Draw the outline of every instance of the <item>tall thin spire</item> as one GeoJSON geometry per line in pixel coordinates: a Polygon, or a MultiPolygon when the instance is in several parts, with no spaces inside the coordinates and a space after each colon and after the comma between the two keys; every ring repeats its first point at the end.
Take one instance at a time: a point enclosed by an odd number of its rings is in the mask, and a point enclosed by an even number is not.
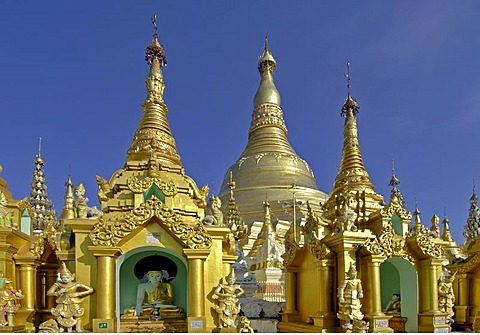
{"type": "Polygon", "coordinates": [[[55,212],[53,208],[53,203],[48,198],[46,182],[43,169],[44,165],[44,162],[41,156],[41,137],[39,137],[38,152],[35,158],[35,168],[33,174],[33,179],[31,185],[31,189],[29,197],[29,202],[33,209],[34,215],[32,219],[33,230],[37,232],[41,231],[45,229],[47,215],[55,216],[55,212]]]}
{"type": "Polygon", "coordinates": [[[347,88],[348,92],[346,101],[343,106],[341,112],[341,116],[345,117],[344,132],[344,141],[342,158],[338,174],[335,180],[333,193],[335,193],[342,190],[348,182],[352,190],[368,190],[374,193],[374,188],[370,181],[369,176],[364,166],[359,144],[356,117],[360,108],[356,100],[351,97],[350,92],[351,88],[350,79],[350,62],[347,62],[348,71],[345,75],[347,79],[347,88]]]}
{"type": "Polygon", "coordinates": [[[396,176],[394,159],[392,159],[392,176],[389,183],[389,186],[392,186],[390,201],[391,202],[395,197],[398,202],[402,208],[406,209],[406,204],[403,196],[401,192],[397,187],[400,183],[400,182],[397,176],[396,176]]]}
{"type": "Polygon", "coordinates": [[[229,228],[236,227],[239,225],[241,220],[235,200],[234,193],[235,186],[235,182],[233,179],[233,175],[231,170],[230,173],[230,181],[228,184],[228,186],[230,190],[230,195],[226,209],[226,213],[225,217],[224,222],[229,228]]]}
{"type": "Polygon", "coordinates": [[[176,147],[175,141],[173,137],[166,117],[168,110],[164,102],[163,95],[165,87],[163,78],[162,67],[167,65],[166,57],[164,49],[158,40],[156,15],[153,15],[152,20],[154,31],[152,43],[146,49],[145,59],[150,68],[149,75],[145,82],[147,93],[147,98],[142,105],[143,110],[143,114],[132,143],[127,153],[127,161],[140,160],[146,160],[152,158],[158,159],[165,164],[182,165],[176,147]]]}

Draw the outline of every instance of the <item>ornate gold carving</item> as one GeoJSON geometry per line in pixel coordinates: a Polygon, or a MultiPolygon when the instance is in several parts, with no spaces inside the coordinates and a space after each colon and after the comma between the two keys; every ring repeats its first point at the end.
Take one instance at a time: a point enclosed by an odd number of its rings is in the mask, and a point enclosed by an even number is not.
{"type": "Polygon", "coordinates": [[[130,190],[135,193],[143,193],[154,184],[159,188],[161,192],[168,196],[173,196],[178,193],[178,189],[173,180],[165,181],[159,178],[146,177],[140,180],[136,177],[132,177],[126,182],[130,190]]]}
{"type": "Polygon", "coordinates": [[[289,267],[292,263],[295,257],[296,251],[300,248],[298,244],[294,241],[290,240],[286,240],[285,243],[285,252],[282,256],[283,260],[283,264],[285,268],[289,267]]]}
{"type": "Polygon", "coordinates": [[[387,257],[387,258],[396,256],[401,257],[410,261],[414,261],[408,250],[405,239],[401,236],[396,235],[393,230],[391,223],[387,223],[382,229],[379,235],[371,239],[362,246],[371,254],[374,255],[381,255],[387,257]]]}
{"type": "Polygon", "coordinates": [[[251,122],[250,132],[251,132],[263,126],[276,126],[287,132],[287,131],[283,117],[283,113],[281,109],[278,105],[269,103],[262,103],[255,108],[253,112],[252,123],[251,122]]]}
{"type": "Polygon", "coordinates": [[[49,213],[45,218],[45,230],[42,231],[34,241],[30,247],[30,252],[36,256],[36,257],[40,258],[43,254],[47,245],[51,247],[52,250],[57,250],[57,232],[56,227],[58,226],[58,222],[56,222],[54,216],[49,213]]]}
{"type": "Polygon", "coordinates": [[[412,219],[412,214],[401,205],[400,199],[396,196],[392,196],[390,201],[382,210],[381,208],[380,214],[385,218],[389,219],[391,218],[393,214],[397,214],[402,220],[408,220],[408,221],[412,219]]]}
{"type": "Polygon", "coordinates": [[[319,239],[318,238],[315,231],[313,231],[308,243],[307,247],[308,249],[316,259],[321,260],[325,259],[326,256],[330,253],[330,249],[319,239]]]}
{"type": "Polygon", "coordinates": [[[94,245],[109,246],[116,246],[122,239],[151,218],[156,217],[189,248],[194,249],[200,249],[209,248],[212,244],[212,239],[206,231],[202,224],[198,221],[195,225],[184,223],[181,216],[172,209],[165,206],[159,199],[153,195],[147,201],[125,215],[118,216],[111,216],[107,214],[99,220],[89,235],[94,245]]]}
{"type": "Polygon", "coordinates": [[[421,224],[414,228],[416,229],[409,235],[414,238],[418,246],[423,254],[435,258],[439,258],[445,256],[445,248],[441,245],[435,244],[430,236],[429,231],[423,224],[421,224]]]}

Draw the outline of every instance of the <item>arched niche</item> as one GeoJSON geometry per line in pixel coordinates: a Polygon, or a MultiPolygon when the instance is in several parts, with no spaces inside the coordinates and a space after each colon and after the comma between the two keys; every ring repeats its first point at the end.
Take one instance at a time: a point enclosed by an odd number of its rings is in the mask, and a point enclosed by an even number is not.
{"type": "Polygon", "coordinates": [[[406,332],[418,332],[418,286],[416,269],[411,263],[404,259],[399,257],[392,257],[384,261],[380,267],[381,279],[381,287],[382,309],[385,309],[393,294],[399,293],[401,298],[401,316],[408,318],[405,327],[406,332]]]}
{"type": "Polygon", "coordinates": [[[140,263],[158,258],[158,263],[152,263],[152,270],[157,270],[162,268],[162,264],[157,264],[165,261],[165,269],[169,270],[169,275],[172,276],[176,272],[175,277],[169,281],[173,286],[175,297],[173,304],[184,309],[187,314],[188,280],[187,266],[183,257],[165,248],[150,246],[143,246],[132,250],[120,256],[117,261],[116,278],[117,276],[116,286],[117,317],[118,319],[125,309],[136,305],[137,286],[143,281],[137,277],[138,273],[138,265],[137,267],[137,276],[135,271],[135,266],[140,263]],[[176,269],[173,270],[172,266],[176,269]]]}

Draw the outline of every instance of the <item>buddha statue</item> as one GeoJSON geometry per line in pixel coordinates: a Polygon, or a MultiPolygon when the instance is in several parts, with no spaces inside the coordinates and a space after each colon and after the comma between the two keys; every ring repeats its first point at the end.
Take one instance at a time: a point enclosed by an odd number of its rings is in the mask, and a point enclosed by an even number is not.
{"type": "Polygon", "coordinates": [[[124,316],[135,316],[172,317],[183,317],[183,309],[172,304],[175,298],[172,284],[163,282],[163,272],[155,270],[147,272],[148,282],[139,284],[137,288],[136,308],[127,308],[124,312],[124,316]]]}
{"type": "Polygon", "coordinates": [[[56,319],[59,325],[60,332],[64,332],[65,330],[70,333],[73,329],[75,327],[76,332],[82,332],[81,318],[84,313],[84,308],[80,307],[83,298],[93,293],[94,289],[84,284],[73,281],[74,275],[67,269],[66,264],[62,261],[58,274],[57,282],[52,285],[47,292],[47,296],[56,296],[56,307],[51,309],[51,313],[56,319]]]}
{"type": "Polygon", "coordinates": [[[385,312],[388,314],[399,314],[401,311],[401,305],[400,294],[396,293],[394,294],[393,294],[391,299],[388,303],[385,312]]]}

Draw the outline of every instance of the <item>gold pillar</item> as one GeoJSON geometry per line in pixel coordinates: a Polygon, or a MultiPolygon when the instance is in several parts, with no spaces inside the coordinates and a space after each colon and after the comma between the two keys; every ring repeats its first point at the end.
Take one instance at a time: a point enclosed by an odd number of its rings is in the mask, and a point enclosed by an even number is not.
{"type": "Polygon", "coordinates": [[[297,284],[297,280],[296,275],[297,277],[298,267],[289,267],[285,273],[285,296],[286,300],[285,305],[285,310],[282,314],[282,322],[293,322],[298,321],[299,317],[296,304],[297,284]]]}
{"type": "Polygon", "coordinates": [[[363,307],[362,309],[365,314],[365,319],[370,322],[370,332],[393,333],[393,329],[389,327],[389,320],[391,317],[384,314],[382,310],[381,301],[381,284],[380,265],[385,260],[385,256],[372,255],[361,258],[361,268],[363,268],[365,273],[365,278],[362,278],[362,283],[364,291],[363,307]]]}
{"type": "Polygon", "coordinates": [[[456,301],[455,308],[455,324],[464,324],[469,323],[470,310],[471,308],[469,300],[470,294],[469,283],[470,277],[471,279],[471,274],[464,273],[456,275],[457,289],[456,301]]]}
{"type": "Polygon", "coordinates": [[[188,303],[187,312],[188,332],[206,332],[206,322],[205,305],[207,301],[205,291],[204,264],[211,250],[190,250],[183,250],[188,262],[188,303]]]}
{"type": "Polygon", "coordinates": [[[16,323],[24,325],[27,332],[35,332],[35,323],[36,301],[37,294],[36,290],[37,286],[37,267],[39,264],[35,256],[26,256],[16,256],[16,263],[19,267],[20,288],[25,296],[21,301],[21,306],[15,316],[16,323]]]}
{"type": "Polygon", "coordinates": [[[116,320],[116,298],[115,294],[116,282],[116,258],[121,255],[121,249],[116,247],[90,246],[87,249],[97,258],[97,284],[95,289],[95,293],[97,296],[96,318],[93,319],[93,331],[97,332],[100,330],[110,332],[115,332],[116,320]],[[98,326],[102,323],[102,327],[98,326]]]}
{"type": "Polygon", "coordinates": [[[319,312],[315,315],[311,316],[314,321],[314,325],[325,329],[329,332],[334,332],[334,329],[337,319],[332,303],[334,297],[333,273],[334,261],[330,259],[325,259],[317,261],[318,269],[317,267],[319,282],[319,290],[320,294],[318,295],[319,303],[319,312]]]}
{"type": "Polygon", "coordinates": [[[417,261],[418,279],[419,305],[418,332],[450,332],[450,326],[446,323],[447,313],[442,313],[438,308],[438,282],[437,273],[439,273],[442,266],[442,259],[424,259],[426,260],[417,261]]]}

